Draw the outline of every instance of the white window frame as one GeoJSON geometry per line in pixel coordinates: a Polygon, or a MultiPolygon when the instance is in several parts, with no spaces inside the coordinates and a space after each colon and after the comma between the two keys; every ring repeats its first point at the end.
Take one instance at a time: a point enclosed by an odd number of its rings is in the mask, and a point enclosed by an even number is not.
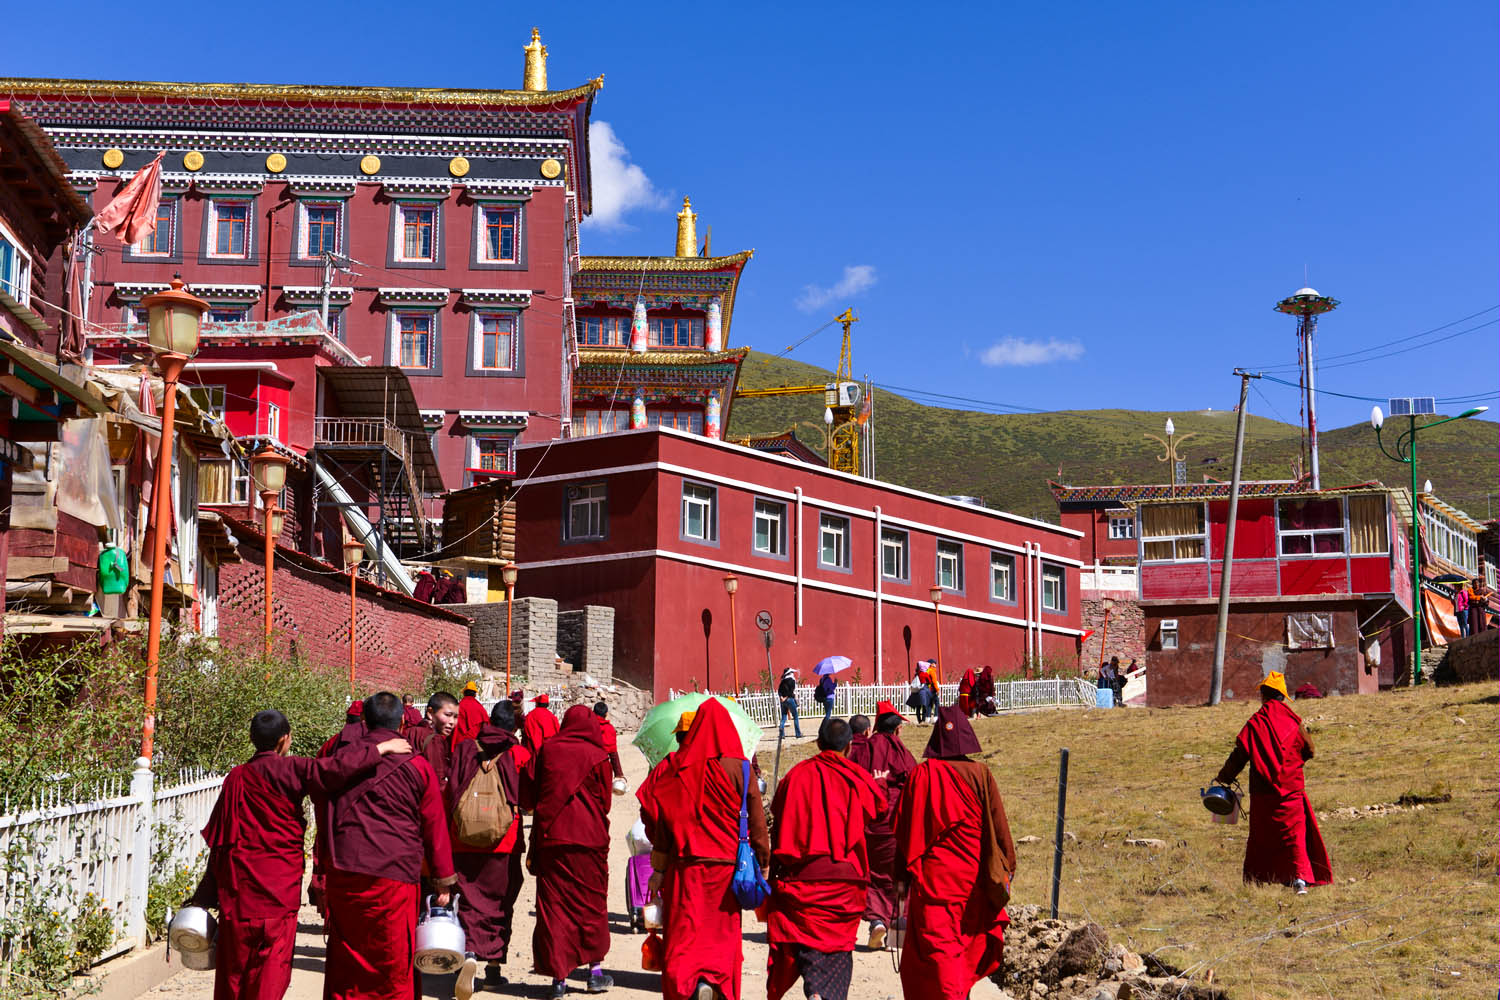
{"type": "Polygon", "coordinates": [[[882,526],[880,539],[881,555],[881,572],[884,579],[902,582],[910,582],[910,538],[908,532],[897,529],[882,526]],[[894,557],[894,573],[891,561],[894,557]]]}
{"type": "Polygon", "coordinates": [[[415,309],[398,309],[391,311],[390,327],[389,331],[390,343],[389,355],[396,367],[409,371],[436,371],[438,317],[435,310],[415,309]],[[401,319],[408,316],[425,318],[429,322],[427,362],[426,366],[408,365],[402,364],[401,319]]]}
{"type": "Polygon", "coordinates": [[[276,404],[268,401],[266,415],[266,432],[268,437],[276,441],[281,441],[281,408],[276,404]]]}
{"type": "Polygon", "coordinates": [[[1135,521],[1132,516],[1127,515],[1123,516],[1108,516],[1108,538],[1112,540],[1132,540],[1136,537],[1135,526],[1135,521]]]}
{"type": "Polygon", "coordinates": [[[205,410],[214,416],[222,418],[224,412],[227,395],[227,386],[223,384],[196,384],[183,387],[199,409],[205,410]]]}
{"type": "Polygon", "coordinates": [[[0,237],[11,249],[14,275],[0,274],[0,285],[10,289],[9,294],[20,305],[29,307],[31,291],[31,278],[34,261],[32,255],[27,251],[9,228],[0,223],[0,237]]]}
{"type": "Polygon", "coordinates": [[[522,254],[522,230],[524,213],[519,205],[507,203],[483,202],[476,205],[474,243],[476,256],[475,263],[482,264],[494,264],[519,265],[522,254]],[[515,214],[515,237],[513,243],[513,256],[509,258],[488,256],[487,231],[487,214],[492,211],[499,212],[509,211],[515,214]]]}
{"type": "Polygon", "coordinates": [[[1015,591],[1016,575],[1015,557],[1009,554],[991,550],[990,557],[990,576],[989,587],[991,600],[1011,604],[1016,603],[1015,591]],[[1005,583],[1004,593],[997,593],[996,582],[1002,572],[1005,583]]]}
{"type": "Polygon", "coordinates": [[[334,231],[334,246],[330,252],[341,255],[344,251],[343,240],[345,202],[341,199],[311,199],[298,202],[299,226],[298,255],[303,260],[320,260],[323,252],[313,253],[310,248],[310,222],[308,210],[312,208],[335,210],[334,231]]]}
{"type": "Polygon", "coordinates": [[[1441,511],[1423,503],[1420,507],[1421,522],[1434,556],[1464,570],[1471,576],[1477,575],[1479,571],[1477,537],[1465,527],[1441,511]]]}
{"type": "Polygon", "coordinates": [[[936,549],[934,569],[934,582],[944,590],[953,593],[964,593],[964,546],[962,542],[951,539],[939,538],[936,543],[936,549]],[[952,583],[945,583],[945,564],[951,564],[952,583]]]}
{"type": "Polygon", "coordinates": [[[682,486],[680,535],[682,539],[707,544],[716,544],[718,539],[717,530],[717,510],[718,488],[705,483],[684,480],[682,486]],[[698,510],[701,521],[701,533],[690,530],[690,510],[698,510]]]}
{"type": "Polygon", "coordinates": [[[759,555],[778,557],[785,557],[787,553],[787,506],[784,502],[760,497],[756,497],[753,502],[751,551],[759,555]],[[764,523],[767,527],[766,533],[767,547],[760,545],[761,527],[764,523]]]}
{"type": "MultiPolygon", "coordinates": [[[[147,250],[143,249],[143,240],[130,246],[130,256],[153,259],[161,259],[173,257],[178,245],[177,228],[181,203],[180,197],[161,197],[158,207],[165,206],[169,207],[169,216],[167,226],[167,249],[163,251],[147,250]]],[[[159,222],[156,229],[150,236],[153,237],[160,233],[161,227],[159,222]]]]}
{"type": "Polygon", "coordinates": [[[818,563],[821,568],[833,569],[844,571],[850,571],[851,523],[849,518],[839,515],[820,511],[819,518],[818,543],[818,563]],[[831,539],[837,561],[825,560],[825,552],[831,539]]]}
{"type": "Polygon", "coordinates": [[[1296,503],[1297,501],[1278,500],[1276,504],[1277,552],[1280,559],[1343,559],[1349,557],[1348,519],[1347,506],[1343,498],[1329,498],[1315,502],[1331,502],[1339,505],[1341,526],[1334,528],[1304,529],[1282,529],[1280,514],[1283,503],[1296,503]],[[1285,550],[1285,539],[1304,536],[1309,539],[1309,551],[1305,553],[1290,553],[1285,550]],[[1316,552],[1318,536],[1339,537],[1340,547],[1337,552],[1316,552]]]}
{"type": "Polygon", "coordinates": [[[397,203],[396,209],[393,213],[392,259],[399,263],[436,263],[440,256],[442,233],[442,217],[441,204],[434,201],[403,201],[397,203]],[[430,255],[425,257],[417,256],[408,256],[405,251],[405,217],[408,210],[430,210],[433,214],[432,218],[430,255]]]}
{"type": "Polygon", "coordinates": [[[471,323],[471,353],[474,371],[499,372],[507,372],[516,370],[518,352],[517,343],[520,326],[519,318],[514,311],[496,310],[475,311],[471,323]],[[496,319],[510,323],[509,344],[509,355],[504,364],[493,366],[484,365],[484,331],[483,327],[485,319],[496,319]]]}
{"type": "Polygon", "coordinates": [[[1067,612],[1066,569],[1060,565],[1043,563],[1040,576],[1041,606],[1044,612],[1063,614],[1067,612]],[[1054,602],[1049,604],[1049,585],[1053,582],[1054,602]]]}
{"type": "Polygon", "coordinates": [[[1163,619],[1160,624],[1159,645],[1161,650],[1178,650],[1180,641],[1178,619],[1163,619]]]}
{"type": "Polygon", "coordinates": [[[205,242],[205,256],[216,259],[239,260],[246,260],[250,259],[254,241],[254,200],[249,198],[227,197],[210,199],[208,212],[209,214],[207,238],[205,242]],[[243,252],[219,252],[217,236],[221,220],[220,213],[223,208],[230,205],[244,206],[246,210],[243,252]]]}
{"type": "Polygon", "coordinates": [[[1497,568],[1495,563],[1486,560],[1483,569],[1483,577],[1485,585],[1489,590],[1493,591],[1497,589],[1497,568]]]}
{"type": "Polygon", "coordinates": [[[567,487],[565,498],[564,541],[600,540],[606,538],[607,513],[607,486],[603,481],[567,487]],[[575,533],[575,512],[583,511],[585,530],[575,533]]]}

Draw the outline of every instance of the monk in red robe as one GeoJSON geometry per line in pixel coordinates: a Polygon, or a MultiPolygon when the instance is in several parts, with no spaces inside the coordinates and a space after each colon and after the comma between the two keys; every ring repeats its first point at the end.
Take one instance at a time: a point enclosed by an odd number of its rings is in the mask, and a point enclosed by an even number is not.
{"type": "Polygon", "coordinates": [[[968,717],[972,717],[975,710],[973,694],[976,680],[973,668],[968,668],[965,672],[959,684],[958,693],[958,705],[968,717]]]}
{"type": "Polygon", "coordinates": [[[468,952],[455,984],[456,1000],[469,1000],[473,993],[480,963],[488,963],[484,981],[493,991],[506,984],[502,971],[511,937],[514,908],[523,883],[522,861],[526,847],[521,810],[521,776],[532,755],[515,739],[516,726],[510,701],[500,701],[492,709],[490,720],[473,740],[461,744],[456,751],[445,796],[449,818],[483,762],[493,761],[506,799],[513,809],[512,824],[494,848],[477,847],[452,840],[460,898],[459,919],[465,933],[468,952]]]}
{"type": "MultiPolygon", "coordinates": [[[[327,798],[314,789],[311,793],[314,804],[315,832],[315,843],[312,872],[308,893],[309,903],[317,907],[321,917],[326,920],[326,870],[327,852],[326,839],[327,821],[326,806],[327,798]]],[[[362,717],[364,701],[355,701],[347,708],[345,723],[339,732],[324,742],[317,753],[318,759],[330,757],[340,750],[358,741],[366,732],[362,717]]]]}
{"type": "Polygon", "coordinates": [[[871,871],[866,841],[866,827],[886,809],[884,797],[867,773],[845,756],[853,736],[850,724],[832,717],[822,723],[817,739],[819,754],[792,767],[778,785],[772,808],[775,821],[772,831],[771,887],[767,934],[770,947],[767,990],[769,1000],[779,1000],[800,976],[806,996],[825,1000],[847,1000],[853,969],[853,953],[871,871]]]}
{"type": "Polygon", "coordinates": [[[549,706],[550,700],[548,695],[544,693],[535,698],[533,710],[525,714],[523,723],[524,741],[534,755],[547,740],[559,732],[559,724],[556,716],[551,713],[549,706]]]}
{"type": "Polygon", "coordinates": [[[313,789],[331,793],[374,769],[382,755],[408,750],[400,739],[351,747],[331,758],[317,759],[287,756],[291,729],[286,717],[277,710],[258,711],[249,730],[256,752],[249,761],[230,770],[202,835],[210,850],[207,868],[190,904],[219,910],[214,1000],[280,1000],[289,986],[304,863],[305,823],[301,801],[313,789]]]}
{"type": "Polygon", "coordinates": [[[456,749],[459,744],[474,737],[489,719],[489,713],[478,699],[478,683],[470,680],[464,687],[458,709],[458,718],[451,737],[451,747],[456,749]]]}
{"type": "Polygon", "coordinates": [[[664,968],[661,982],[665,1000],[739,1000],[742,968],[741,910],[731,888],[739,841],[739,818],[743,800],[748,813],[749,840],[762,867],[769,862],[769,840],[763,806],[751,779],[750,794],[744,798],[746,757],[741,739],[726,708],[712,697],[697,708],[682,745],[656,768],[637,792],[642,819],[653,847],[651,859],[666,911],[664,968]]]}
{"type": "Polygon", "coordinates": [[[616,729],[608,719],[608,705],[601,700],[593,706],[593,711],[599,720],[604,748],[608,756],[614,777],[618,779],[624,778],[623,766],[618,751],[618,737],[616,729]]]}
{"type": "Polygon", "coordinates": [[[904,718],[889,701],[881,701],[877,708],[875,734],[869,741],[869,759],[866,769],[880,790],[886,813],[867,826],[866,836],[870,859],[870,882],[866,897],[864,917],[869,923],[868,947],[873,950],[885,949],[888,929],[894,926],[897,915],[898,895],[892,872],[896,854],[895,822],[906,781],[917,763],[900,738],[899,731],[904,718]]]}
{"type": "Polygon", "coordinates": [[[999,790],[987,766],[968,757],[981,749],[965,712],[958,706],[939,707],[924,761],[912,770],[901,800],[896,832],[896,871],[898,880],[908,884],[905,944],[901,954],[900,975],[905,1000],[964,1000],[976,983],[1001,969],[1004,929],[1009,922],[1005,908],[1015,867],[1015,852],[999,790]]]}
{"type": "Polygon", "coordinates": [[[1332,881],[1331,863],[1305,789],[1304,762],[1314,756],[1313,744],[1299,716],[1288,706],[1284,674],[1272,671],[1262,682],[1259,690],[1262,705],[1241,730],[1234,747],[1215,780],[1226,785],[1234,781],[1246,764],[1250,765],[1249,789],[1251,798],[1248,839],[1242,873],[1245,881],[1290,885],[1298,895],[1305,894],[1308,885],[1326,885],[1332,881]]]}
{"type": "Polygon", "coordinates": [[[345,723],[339,732],[325,741],[318,753],[319,758],[329,756],[339,749],[352,743],[365,732],[362,717],[364,705],[362,701],[355,701],[347,708],[345,723]]]}
{"type": "Polygon", "coordinates": [[[415,696],[407,692],[403,697],[403,721],[401,733],[404,737],[407,731],[420,725],[423,720],[423,714],[415,707],[415,696]]]}
{"type": "Polygon", "coordinates": [[[407,730],[406,736],[415,753],[425,758],[433,768],[442,786],[446,786],[453,754],[453,733],[459,717],[459,702],[450,692],[438,691],[430,697],[423,720],[419,725],[407,730]]]}
{"type": "Polygon", "coordinates": [[[846,755],[849,760],[864,770],[868,770],[872,752],[871,739],[871,717],[861,714],[857,714],[850,717],[848,721],[852,736],[846,755]]]}
{"type": "Polygon", "coordinates": [[[589,707],[579,704],[566,711],[561,729],[538,750],[526,768],[521,803],[535,815],[527,867],[537,878],[537,920],[532,944],[535,972],[552,977],[552,995],[559,998],[566,993],[566,977],[581,965],[589,966],[588,992],[595,993],[609,989],[614,982],[599,965],[609,951],[608,898],[609,817],[611,774],[597,718],[589,707]]]}
{"type": "MultiPolygon", "coordinates": [[[[431,874],[438,905],[446,905],[456,881],[446,818],[436,776],[426,760],[408,752],[382,758],[373,774],[351,785],[328,802],[329,825],[327,879],[328,935],[324,1000],[414,1000],[422,995],[420,978],[413,966],[419,883],[424,863],[431,874]]],[[[368,731],[359,742],[378,743],[397,734],[402,718],[402,705],[396,694],[381,692],[368,698],[363,715],[368,731]]]]}

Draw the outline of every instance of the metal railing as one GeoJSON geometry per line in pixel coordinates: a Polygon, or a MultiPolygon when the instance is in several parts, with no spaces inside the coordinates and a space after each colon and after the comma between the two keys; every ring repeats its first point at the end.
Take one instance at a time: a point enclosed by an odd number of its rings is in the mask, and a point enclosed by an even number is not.
{"type": "Polygon", "coordinates": [[[1080,571],[1080,590],[1091,590],[1123,591],[1133,593],[1138,593],[1139,571],[1137,566],[1119,566],[1096,564],[1083,567],[1080,571]]]}
{"type": "Polygon", "coordinates": [[[332,417],[315,417],[315,440],[318,445],[384,447],[406,459],[408,451],[407,435],[396,425],[382,418],[332,417]]]}

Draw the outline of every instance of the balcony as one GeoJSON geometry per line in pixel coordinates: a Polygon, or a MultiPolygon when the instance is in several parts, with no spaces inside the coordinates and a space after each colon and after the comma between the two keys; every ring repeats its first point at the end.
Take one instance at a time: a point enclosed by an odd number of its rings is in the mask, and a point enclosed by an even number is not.
{"type": "Polygon", "coordinates": [[[1139,593],[1139,571],[1137,566],[1120,566],[1095,564],[1084,566],[1080,571],[1080,590],[1086,594],[1093,592],[1123,593],[1133,597],[1139,593]]]}
{"type": "Polygon", "coordinates": [[[315,442],[320,447],[341,448],[364,450],[383,448],[404,459],[410,458],[409,436],[392,422],[378,417],[315,417],[315,442]]]}

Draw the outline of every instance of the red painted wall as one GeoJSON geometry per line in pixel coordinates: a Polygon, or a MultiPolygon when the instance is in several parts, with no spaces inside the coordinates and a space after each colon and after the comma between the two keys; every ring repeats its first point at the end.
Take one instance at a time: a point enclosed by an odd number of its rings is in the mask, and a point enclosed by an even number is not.
{"type": "MultiPolygon", "coordinates": [[[[1060,513],[1060,522],[1063,527],[1083,532],[1084,536],[1080,544],[1081,559],[1089,564],[1106,562],[1115,557],[1124,557],[1134,561],[1138,556],[1137,539],[1110,539],[1108,530],[1111,511],[1096,509],[1062,509],[1060,513]]],[[[1112,515],[1134,517],[1134,513],[1116,509],[1112,515]]]]}
{"type": "MultiPolygon", "coordinates": [[[[1276,558],[1277,537],[1274,499],[1240,498],[1237,514],[1234,553],[1236,559],[1276,558]]],[[[1222,560],[1228,519],[1228,500],[1209,502],[1209,524],[1212,559],[1222,560]]]]}

